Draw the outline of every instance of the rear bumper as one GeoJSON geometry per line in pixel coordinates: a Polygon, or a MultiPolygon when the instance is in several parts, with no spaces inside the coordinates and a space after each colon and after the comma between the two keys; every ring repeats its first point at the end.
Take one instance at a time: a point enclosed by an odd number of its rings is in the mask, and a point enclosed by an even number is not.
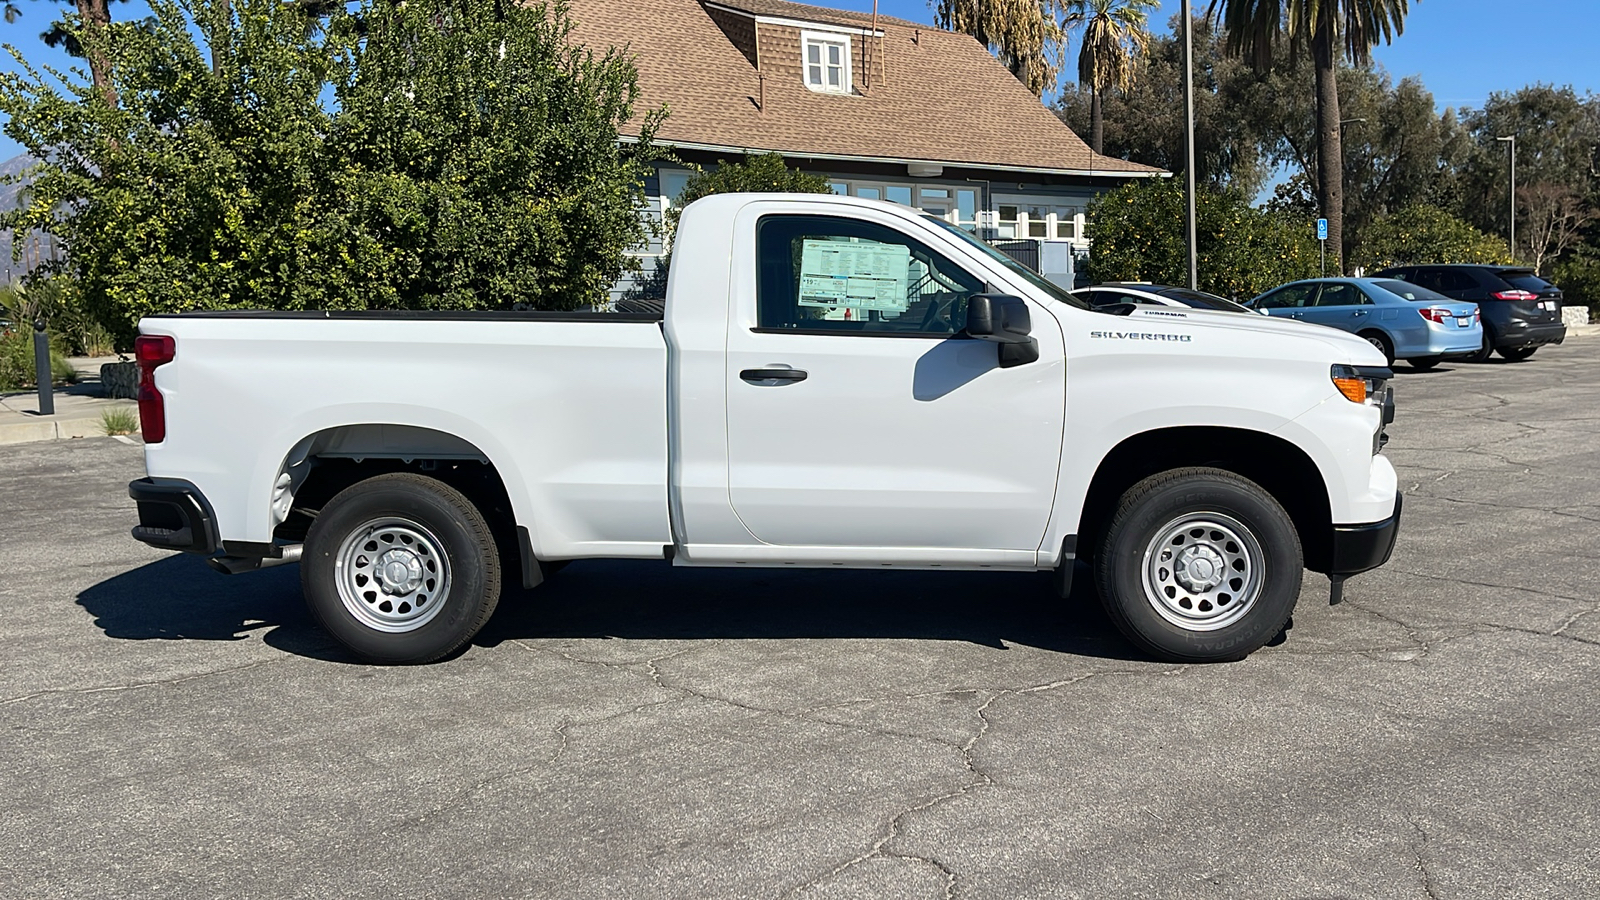
{"type": "Polygon", "coordinates": [[[1495,334],[1494,345],[1495,349],[1514,349],[1562,343],[1566,334],[1566,325],[1559,323],[1530,324],[1519,322],[1511,322],[1495,334]]]}
{"type": "Polygon", "coordinates": [[[135,539],[157,548],[206,554],[214,553],[220,544],[213,514],[203,495],[194,485],[182,480],[142,478],[129,483],[128,493],[138,506],[139,524],[131,530],[135,539]]]}
{"type": "Polygon", "coordinates": [[[1483,334],[1481,327],[1459,328],[1452,326],[1447,330],[1443,328],[1430,328],[1426,347],[1427,355],[1450,357],[1468,355],[1478,352],[1482,345],[1483,334]]]}
{"type": "Polygon", "coordinates": [[[1397,537],[1403,496],[1396,492],[1393,513],[1389,518],[1378,522],[1356,525],[1337,525],[1333,526],[1331,561],[1328,574],[1346,576],[1360,573],[1382,566],[1390,559],[1397,537]]]}

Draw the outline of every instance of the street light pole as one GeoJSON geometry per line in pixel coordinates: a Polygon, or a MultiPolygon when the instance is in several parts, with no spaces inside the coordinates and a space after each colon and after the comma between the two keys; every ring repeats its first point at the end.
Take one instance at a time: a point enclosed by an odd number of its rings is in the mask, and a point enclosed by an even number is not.
{"type": "Polygon", "coordinates": [[[1192,290],[1198,290],[1198,271],[1196,233],[1196,194],[1194,126],[1192,24],[1190,0],[1182,0],[1181,13],[1183,28],[1183,88],[1185,108],[1185,162],[1186,232],[1188,287],[1192,290]]]}
{"type": "Polygon", "coordinates": [[[1509,177],[1508,200],[1509,213],[1508,246],[1511,257],[1515,261],[1515,187],[1516,183],[1515,174],[1516,157],[1515,142],[1516,138],[1514,134],[1506,136],[1499,136],[1494,139],[1498,142],[1508,142],[1509,150],[1509,177]]]}

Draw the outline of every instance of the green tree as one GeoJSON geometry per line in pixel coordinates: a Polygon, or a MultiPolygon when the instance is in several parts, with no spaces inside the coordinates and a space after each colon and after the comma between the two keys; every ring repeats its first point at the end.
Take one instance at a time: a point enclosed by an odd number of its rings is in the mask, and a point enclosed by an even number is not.
{"type": "Polygon", "coordinates": [[[620,146],[616,127],[634,116],[637,74],[621,52],[594,53],[570,45],[566,7],[455,0],[400,4],[370,0],[356,11],[335,10],[322,29],[309,29],[299,7],[270,0],[235,0],[231,8],[202,0],[155,0],[150,23],[121,31],[107,47],[118,106],[71,74],[32,68],[0,76],[0,111],[9,117],[4,131],[40,160],[25,207],[0,216],[0,227],[47,230],[72,249],[64,264],[96,318],[124,342],[142,315],[195,309],[418,308],[575,308],[602,301],[608,286],[635,262],[625,252],[646,237],[638,214],[660,113],[646,114],[640,141],[620,146]],[[193,35],[210,35],[211,61],[193,35]]]}
{"type": "MultiPolygon", "coordinates": [[[[1056,105],[1057,115],[1080,136],[1093,132],[1093,106],[1097,97],[1102,107],[1103,145],[1099,152],[1181,173],[1185,167],[1181,41],[1168,35],[1153,36],[1143,54],[1140,75],[1130,89],[1096,94],[1085,82],[1066,85],[1056,105]]],[[[1236,98],[1244,91],[1238,83],[1257,77],[1242,62],[1222,55],[1218,38],[1207,19],[1197,17],[1194,23],[1196,181],[1217,190],[1231,187],[1250,197],[1257,193],[1267,174],[1260,142],[1246,126],[1236,98]]],[[[1174,15],[1171,30],[1177,32],[1181,21],[1174,15]]]]}
{"type": "Polygon", "coordinates": [[[1505,243],[1432,205],[1416,205],[1378,219],[1366,229],[1353,261],[1369,270],[1407,264],[1490,263],[1510,262],[1505,243]]]}
{"type": "MultiPolygon", "coordinates": [[[[1534,84],[1512,92],[1494,92],[1482,108],[1465,110],[1462,117],[1471,143],[1461,162],[1462,214],[1480,228],[1503,235],[1508,232],[1509,147],[1499,137],[1516,136],[1518,207],[1516,256],[1543,263],[1578,245],[1600,207],[1600,96],[1579,97],[1571,87],[1534,84]]],[[[1600,249],[1600,235],[1588,229],[1589,244],[1600,249]]]]}
{"type": "Polygon", "coordinates": [[[935,9],[935,23],[938,27],[971,35],[998,57],[1015,76],[1038,97],[1056,85],[1065,49],[1065,37],[1057,16],[1063,0],[938,0],[935,9]]]}
{"type": "Polygon", "coordinates": [[[1139,59],[1149,45],[1148,12],[1159,7],[1157,0],[1068,0],[1065,23],[1068,28],[1080,27],[1083,31],[1078,60],[1078,80],[1089,87],[1091,98],[1090,147],[1099,154],[1104,146],[1102,96],[1108,87],[1115,87],[1126,94],[1136,82],[1139,59]]]}
{"type": "MultiPolygon", "coordinates": [[[[118,101],[111,85],[110,62],[105,45],[111,38],[110,0],[73,0],[75,17],[62,22],[55,22],[40,36],[50,47],[63,46],[71,55],[88,58],[93,85],[113,106],[118,101]]],[[[3,15],[7,23],[15,23],[21,16],[21,8],[12,0],[5,0],[3,15]]]]}
{"type": "MultiPolygon", "coordinates": [[[[1197,190],[1197,251],[1200,274],[1199,286],[1204,290],[1233,298],[1247,298],[1285,282],[1318,274],[1318,250],[1310,221],[1251,207],[1244,196],[1235,191],[1220,191],[1197,190]]],[[[1096,281],[1129,280],[1181,284],[1187,279],[1186,243],[1183,232],[1184,200],[1182,187],[1173,179],[1139,179],[1099,197],[1089,205],[1091,246],[1088,269],[1096,281]]]]}
{"type": "Polygon", "coordinates": [[[1410,0],[1212,0],[1207,12],[1222,24],[1229,52],[1247,57],[1259,69],[1267,69],[1286,44],[1291,57],[1309,48],[1314,73],[1316,124],[1316,181],[1320,211],[1328,220],[1330,242],[1335,252],[1335,271],[1343,271],[1343,230],[1344,204],[1340,101],[1336,72],[1340,59],[1363,64],[1371,59],[1371,50],[1381,40],[1386,43],[1402,31],[1410,0]]]}

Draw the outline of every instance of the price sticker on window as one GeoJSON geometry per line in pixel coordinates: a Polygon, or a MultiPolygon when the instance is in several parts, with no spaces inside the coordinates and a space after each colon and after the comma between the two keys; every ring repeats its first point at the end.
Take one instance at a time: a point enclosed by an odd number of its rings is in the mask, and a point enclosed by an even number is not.
{"type": "Polygon", "coordinates": [[[897,313],[907,310],[910,263],[910,247],[898,244],[807,239],[802,242],[801,266],[798,303],[802,306],[834,308],[839,307],[897,313]]]}

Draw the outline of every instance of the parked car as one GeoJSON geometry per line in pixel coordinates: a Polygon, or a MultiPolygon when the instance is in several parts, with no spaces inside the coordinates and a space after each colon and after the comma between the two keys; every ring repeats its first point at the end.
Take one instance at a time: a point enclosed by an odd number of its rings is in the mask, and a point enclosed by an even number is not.
{"type": "Polygon", "coordinates": [[[1110,282],[1074,290],[1070,292],[1096,308],[1122,303],[1132,303],[1142,305],[1177,306],[1193,308],[1248,313],[1253,311],[1235,301],[1205,292],[1186,288],[1135,282],[1110,282]]]}
{"type": "Polygon", "coordinates": [[[1353,335],[1260,317],[1180,311],[1140,320],[1099,312],[960,229],[894,204],[807,194],[716,194],[686,206],[675,235],[673,272],[662,313],[382,311],[202,312],[144,318],[136,344],[147,476],[129,485],[140,520],[133,537],[154,546],[215,556],[212,566],[230,574],[296,561],[311,612],[359,658],[386,663],[431,662],[467,643],[494,611],[504,576],[531,589],[565,559],[666,559],[676,566],[958,569],[1054,572],[1059,597],[1069,596],[1076,560],[1090,562],[1108,615],[1137,645],[1162,658],[1195,662],[1240,659],[1282,632],[1308,568],[1339,581],[1389,559],[1401,511],[1395,470],[1381,452],[1394,408],[1383,357],[1353,335]]]}
{"type": "Polygon", "coordinates": [[[1519,361],[1529,358],[1541,345],[1562,343],[1567,330],[1561,319],[1562,293],[1556,286],[1537,275],[1532,268],[1500,265],[1461,264],[1399,266],[1380,271],[1376,277],[1398,278],[1454,299],[1476,302],[1481,310],[1483,331],[1480,346],[1470,359],[1482,362],[1494,351],[1509,361],[1519,361]]]}
{"type": "Polygon", "coordinates": [[[1390,362],[1401,358],[1417,369],[1430,369],[1446,357],[1463,357],[1476,353],[1483,340],[1477,304],[1458,301],[1392,278],[1327,278],[1292,282],[1252,298],[1244,304],[1272,316],[1292,318],[1356,333],[1381,351],[1390,362]]]}

